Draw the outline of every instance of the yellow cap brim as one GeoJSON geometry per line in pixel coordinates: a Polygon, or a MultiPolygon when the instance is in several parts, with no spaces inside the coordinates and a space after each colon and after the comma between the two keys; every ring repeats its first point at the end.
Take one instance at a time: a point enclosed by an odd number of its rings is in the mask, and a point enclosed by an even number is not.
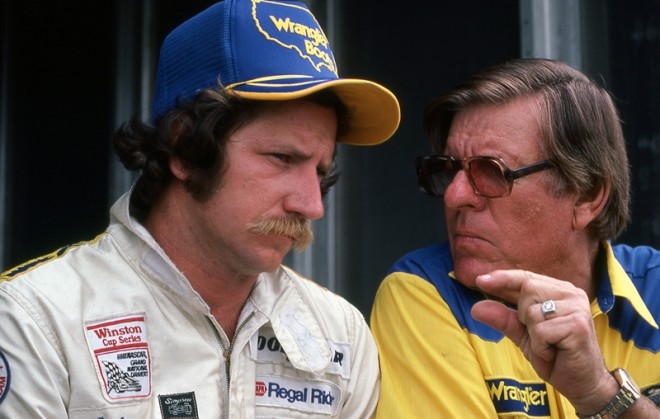
{"type": "Polygon", "coordinates": [[[337,94],[349,111],[349,128],[347,133],[337,139],[341,142],[353,145],[376,145],[387,141],[396,131],[399,125],[401,116],[399,103],[393,93],[386,88],[378,84],[367,80],[357,79],[336,79],[314,84],[311,86],[292,91],[281,91],[259,92],[242,90],[241,87],[249,85],[250,82],[228,87],[229,90],[246,99],[272,101],[298,99],[322,90],[329,89],[337,94]]]}

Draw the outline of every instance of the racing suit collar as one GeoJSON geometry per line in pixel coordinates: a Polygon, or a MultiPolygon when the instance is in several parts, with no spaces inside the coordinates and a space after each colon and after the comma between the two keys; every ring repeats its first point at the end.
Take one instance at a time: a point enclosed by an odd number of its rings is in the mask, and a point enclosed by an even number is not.
{"type": "Polygon", "coordinates": [[[125,249],[124,256],[137,270],[141,271],[151,280],[160,286],[171,290],[174,294],[187,301],[192,302],[197,309],[210,313],[209,307],[192,287],[181,271],[175,265],[145,227],[135,218],[129,214],[130,191],[120,197],[110,210],[111,221],[108,233],[121,243],[121,246],[125,249]],[[135,240],[136,236],[140,240],[135,240]]]}
{"type": "MultiPolygon", "coordinates": [[[[274,272],[260,274],[251,292],[244,313],[250,304],[270,322],[273,330],[288,358],[294,367],[317,374],[322,374],[330,363],[331,351],[317,319],[308,303],[302,298],[298,290],[299,282],[293,280],[308,281],[286,267],[281,267],[274,272]]],[[[125,256],[136,268],[146,273],[148,277],[161,286],[168,288],[187,301],[199,310],[210,316],[210,309],[147,230],[129,212],[130,191],[121,197],[111,208],[111,227],[108,232],[116,237],[127,250],[125,256]],[[130,235],[138,236],[140,241],[132,240],[121,232],[113,231],[112,224],[118,224],[130,231],[130,235]]],[[[263,316],[257,316],[253,321],[264,322],[263,316]]]]}
{"type": "Polygon", "coordinates": [[[302,280],[294,271],[283,266],[272,273],[264,273],[260,275],[250,295],[250,302],[268,318],[275,334],[279,341],[289,360],[295,368],[311,372],[315,374],[322,374],[329,365],[331,357],[331,350],[319,323],[310,306],[301,296],[298,290],[299,286],[293,278],[297,277],[302,280]]]}

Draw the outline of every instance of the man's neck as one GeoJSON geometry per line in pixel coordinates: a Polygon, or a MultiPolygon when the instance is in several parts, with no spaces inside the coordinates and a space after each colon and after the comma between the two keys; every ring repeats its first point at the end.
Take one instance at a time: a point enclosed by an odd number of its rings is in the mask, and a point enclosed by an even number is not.
{"type": "Polygon", "coordinates": [[[210,307],[211,314],[215,317],[227,336],[231,340],[236,329],[241,311],[258,276],[235,273],[215,255],[201,247],[195,238],[182,220],[176,216],[177,212],[170,207],[157,205],[146,219],[144,225],[178,269],[183,273],[193,288],[210,307]]]}
{"type": "Polygon", "coordinates": [[[194,273],[189,270],[187,271],[182,271],[191,284],[193,288],[209,306],[211,314],[213,315],[231,342],[238,324],[240,315],[257,278],[238,278],[216,277],[209,276],[206,272],[200,273],[194,273]]]}

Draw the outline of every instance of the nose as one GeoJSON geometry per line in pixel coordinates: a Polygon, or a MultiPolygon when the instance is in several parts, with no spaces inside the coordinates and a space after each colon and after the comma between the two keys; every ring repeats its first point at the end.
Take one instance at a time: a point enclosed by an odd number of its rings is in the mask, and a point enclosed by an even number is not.
{"type": "Polygon", "coordinates": [[[483,208],[486,199],[476,194],[465,170],[460,170],[446,189],[444,195],[444,202],[446,206],[452,209],[472,208],[477,209],[483,208]]]}
{"type": "Polygon", "coordinates": [[[304,217],[309,220],[316,220],[321,218],[324,214],[324,208],[319,179],[315,169],[313,173],[307,173],[296,176],[289,186],[290,190],[285,200],[285,210],[289,213],[294,213],[304,217]]]}

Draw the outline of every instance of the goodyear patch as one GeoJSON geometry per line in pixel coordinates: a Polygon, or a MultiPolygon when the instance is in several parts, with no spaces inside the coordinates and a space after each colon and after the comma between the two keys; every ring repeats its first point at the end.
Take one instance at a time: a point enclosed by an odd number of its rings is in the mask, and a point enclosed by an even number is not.
{"type": "Polygon", "coordinates": [[[526,416],[539,417],[550,415],[548,396],[548,392],[545,383],[522,383],[515,380],[507,379],[491,379],[486,381],[492,401],[496,409],[499,414],[510,414],[519,413],[526,416]]]}
{"type": "MultiPolygon", "coordinates": [[[[255,360],[260,363],[280,364],[288,367],[292,366],[278,339],[275,335],[271,327],[265,327],[260,328],[256,342],[251,342],[253,355],[256,352],[255,360]]],[[[327,373],[340,375],[343,379],[350,379],[351,363],[351,352],[349,344],[335,342],[329,339],[327,340],[331,354],[328,366],[325,372],[327,373]]]]}
{"type": "Polygon", "coordinates": [[[11,373],[9,368],[9,364],[4,354],[0,350],[0,404],[4,400],[7,395],[9,391],[11,379],[11,373]]]}
{"type": "Polygon", "coordinates": [[[335,383],[317,380],[308,380],[281,376],[267,375],[257,375],[255,385],[256,405],[260,406],[279,407],[315,414],[336,415],[341,403],[341,390],[335,383]]]}
{"type": "Polygon", "coordinates": [[[135,314],[86,322],[85,327],[87,342],[95,362],[102,389],[106,400],[113,401],[141,399],[151,395],[151,367],[145,317],[144,313],[135,314]]]}

